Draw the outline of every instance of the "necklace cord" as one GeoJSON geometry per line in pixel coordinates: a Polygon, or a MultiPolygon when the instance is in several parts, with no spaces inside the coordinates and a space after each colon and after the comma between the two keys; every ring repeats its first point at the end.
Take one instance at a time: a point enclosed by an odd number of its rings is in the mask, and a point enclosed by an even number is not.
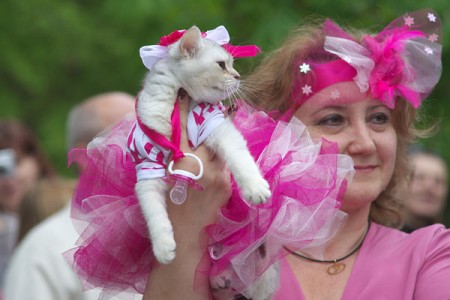
{"type": "Polygon", "coordinates": [[[369,219],[368,224],[368,226],[366,231],[358,245],[349,253],[346,255],[340,258],[332,260],[320,260],[311,258],[300,254],[284,246],[284,248],[292,254],[299,257],[309,261],[320,263],[336,263],[346,259],[356,253],[361,247],[369,231],[371,223],[369,219]]]}

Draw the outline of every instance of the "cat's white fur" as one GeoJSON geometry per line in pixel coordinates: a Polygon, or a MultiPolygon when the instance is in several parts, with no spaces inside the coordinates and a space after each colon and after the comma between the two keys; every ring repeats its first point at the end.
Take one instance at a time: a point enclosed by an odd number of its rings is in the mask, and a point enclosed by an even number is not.
{"type": "MultiPolygon", "coordinates": [[[[245,299],[262,300],[271,300],[279,284],[280,263],[274,263],[261,274],[251,285],[247,287],[243,293],[247,298],[245,299]]],[[[232,274],[230,269],[228,269],[215,276],[210,278],[210,283],[212,290],[213,299],[230,300],[236,299],[235,291],[231,291],[230,289],[232,274]]],[[[266,259],[265,257],[260,257],[262,265],[266,259]]],[[[250,265],[249,268],[253,268],[250,265]]]]}
{"type": "MultiPolygon", "coordinates": [[[[170,119],[179,89],[184,89],[195,102],[203,102],[216,103],[224,99],[239,88],[239,74],[233,68],[233,60],[230,54],[215,42],[202,37],[199,29],[194,26],[186,32],[179,41],[169,46],[167,58],[159,60],[145,78],[143,88],[139,95],[136,111],[143,124],[170,138],[172,130],[170,119]]],[[[244,197],[255,203],[263,203],[270,195],[269,185],[261,175],[247,148],[246,142],[230,120],[226,119],[203,143],[224,160],[239,186],[244,197]]],[[[166,210],[166,197],[167,185],[161,178],[137,181],[135,190],[148,227],[155,257],[162,263],[169,263],[174,259],[176,245],[173,235],[173,229],[166,210]]]]}

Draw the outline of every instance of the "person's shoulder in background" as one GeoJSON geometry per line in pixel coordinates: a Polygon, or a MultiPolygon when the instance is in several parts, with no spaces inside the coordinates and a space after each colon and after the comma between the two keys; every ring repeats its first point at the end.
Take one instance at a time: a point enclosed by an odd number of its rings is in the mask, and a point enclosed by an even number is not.
{"type": "Polygon", "coordinates": [[[69,214],[69,204],[66,207],[33,228],[24,238],[18,246],[13,256],[6,275],[4,286],[4,293],[5,299],[25,300],[40,299],[53,299],[63,300],[78,294],[83,293],[83,297],[77,295],[78,299],[98,299],[99,295],[98,291],[81,292],[81,285],[78,279],[62,256],[63,252],[73,247],[78,236],[71,222],[69,214]]]}

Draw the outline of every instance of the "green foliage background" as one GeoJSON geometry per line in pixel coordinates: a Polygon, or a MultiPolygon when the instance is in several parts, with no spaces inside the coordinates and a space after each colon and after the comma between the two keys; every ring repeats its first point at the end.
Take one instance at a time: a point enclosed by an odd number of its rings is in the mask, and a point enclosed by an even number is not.
{"type": "MultiPolygon", "coordinates": [[[[434,9],[441,18],[444,26],[443,49],[443,73],[440,83],[422,109],[427,113],[422,125],[428,125],[436,121],[440,121],[440,130],[434,137],[420,142],[442,154],[450,163],[450,122],[446,116],[450,111],[450,71],[448,67],[450,55],[450,5],[448,0],[377,0],[348,1],[344,0],[261,0],[257,1],[235,0],[199,0],[195,1],[179,0],[37,0],[1,0],[0,5],[0,25],[2,29],[0,36],[0,117],[18,117],[33,127],[42,140],[43,146],[61,174],[71,175],[66,165],[65,120],[70,107],[87,97],[97,93],[114,90],[125,91],[134,94],[140,89],[141,81],[146,70],[139,57],[138,50],[141,46],[158,43],[160,37],[177,29],[187,28],[195,24],[205,31],[224,24],[231,36],[234,44],[258,44],[266,53],[273,49],[283,40],[290,30],[312,16],[329,17],[341,25],[366,28],[375,32],[406,12],[428,7],[434,9]]],[[[243,74],[259,62],[257,58],[238,61],[237,69],[243,74]]]]}

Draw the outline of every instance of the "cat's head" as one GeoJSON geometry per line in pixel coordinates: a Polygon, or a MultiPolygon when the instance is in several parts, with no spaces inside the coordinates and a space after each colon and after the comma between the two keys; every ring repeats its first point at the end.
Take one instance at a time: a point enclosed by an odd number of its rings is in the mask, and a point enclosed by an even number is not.
{"type": "Polygon", "coordinates": [[[180,40],[170,46],[168,56],[170,69],[181,83],[181,87],[185,89],[195,102],[204,102],[215,103],[230,96],[238,90],[240,74],[233,68],[233,58],[227,51],[215,42],[206,38],[202,38],[201,32],[195,25],[188,30],[184,34],[180,40]]]}

